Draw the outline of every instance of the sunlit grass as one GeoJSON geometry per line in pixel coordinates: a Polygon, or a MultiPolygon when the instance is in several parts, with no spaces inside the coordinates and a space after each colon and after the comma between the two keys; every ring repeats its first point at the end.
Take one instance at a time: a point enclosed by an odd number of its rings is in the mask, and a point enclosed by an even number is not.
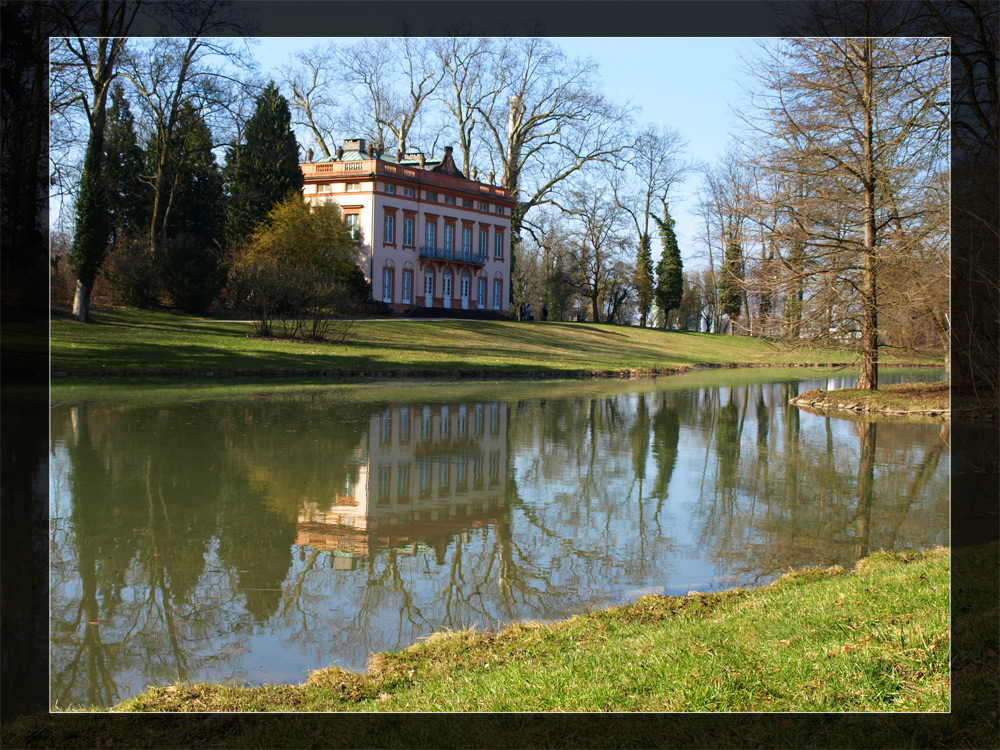
{"type": "Polygon", "coordinates": [[[373,656],[366,676],[331,667],[319,670],[304,684],[251,687],[206,684],[161,686],[121,703],[117,711],[864,711],[936,712],[949,710],[949,550],[939,549],[923,553],[878,553],[861,562],[853,573],[838,568],[795,572],[764,588],[680,597],[648,596],[628,605],[594,612],[552,625],[517,624],[495,634],[470,631],[438,634],[401,652],[373,656]]]}
{"type": "Polygon", "coordinates": [[[421,376],[426,374],[477,377],[530,375],[555,377],[588,373],[615,375],[682,370],[704,365],[832,364],[856,362],[855,353],[844,349],[784,348],[759,339],[619,326],[570,323],[531,323],[453,320],[447,321],[387,320],[358,321],[343,344],[260,339],[251,336],[250,323],[197,318],[167,312],[124,309],[94,312],[92,325],[82,325],[65,316],[56,316],[51,323],[51,371],[98,376],[111,372],[118,376],[168,377],[212,373],[220,377],[268,374],[329,375],[340,377],[359,375],[421,376]]]}

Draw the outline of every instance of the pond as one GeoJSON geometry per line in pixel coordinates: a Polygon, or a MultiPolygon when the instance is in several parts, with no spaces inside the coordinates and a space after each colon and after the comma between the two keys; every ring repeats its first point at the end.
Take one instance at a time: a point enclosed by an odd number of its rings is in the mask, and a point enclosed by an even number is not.
{"type": "MultiPolygon", "coordinates": [[[[206,397],[157,397],[154,389],[132,403],[61,403],[53,390],[50,471],[51,702],[55,705],[111,705],[151,686],[177,681],[302,682],[311,670],[332,664],[361,671],[372,652],[401,649],[441,629],[495,629],[519,620],[551,621],[652,593],[675,594],[759,585],[794,567],[851,563],[876,549],[943,546],[949,542],[949,439],[947,423],[855,422],[805,413],[787,403],[794,394],[814,388],[851,386],[855,373],[787,370],[725,370],[633,382],[437,383],[272,388],[255,392],[216,390],[206,397]]],[[[940,379],[940,371],[884,371],[881,383],[940,379]]]]}

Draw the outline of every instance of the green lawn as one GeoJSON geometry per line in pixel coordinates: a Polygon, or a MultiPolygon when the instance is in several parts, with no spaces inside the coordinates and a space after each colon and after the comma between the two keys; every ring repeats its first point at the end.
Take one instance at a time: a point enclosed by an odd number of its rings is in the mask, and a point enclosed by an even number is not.
{"type": "Polygon", "coordinates": [[[273,371],[302,371],[313,375],[325,370],[337,375],[382,373],[396,376],[445,375],[484,377],[530,375],[555,377],[588,373],[620,374],[624,371],[671,371],[703,365],[826,364],[855,362],[853,351],[804,348],[780,348],[761,340],[742,337],[575,323],[527,323],[480,321],[446,321],[376,320],[356,322],[346,343],[339,344],[251,338],[251,325],[242,322],[192,318],[174,313],[125,310],[95,312],[92,325],[82,325],[64,316],[54,317],[51,326],[51,371],[99,375],[111,371],[118,375],[155,374],[169,368],[168,375],[207,373],[248,376],[273,371]]]}
{"type": "Polygon", "coordinates": [[[208,684],[183,684],[154,688],[117,706],[118,711],[588,711],[949,711],[949,553],[945,548],[923,553],[876,553],[848,574],[839,568],[794,572],[763,588],[679,597],[647,596],[630,605],[593,612],[551,625],[517,624],[494,635],[472,631],[440,634],[401,652],[373,656],[366,676],[332,667],[316,671],[305,684],[250,687],[208,684]]]}

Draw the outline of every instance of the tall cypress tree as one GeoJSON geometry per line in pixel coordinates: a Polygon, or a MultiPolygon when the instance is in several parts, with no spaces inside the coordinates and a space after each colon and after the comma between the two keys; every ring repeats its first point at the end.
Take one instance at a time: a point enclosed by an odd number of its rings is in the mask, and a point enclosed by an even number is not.
{"type": "Polygon", "coordinates": [[[666,327],[668,311],[679,307],[683,296],[683,266],[680,252],[674,229],[674,220],[670,217],[668,206],[664,202],[664,218],[653,217],[659,228],[662,247],[662,254],[656,268],[657,284],[655,291],[655,299],[657,306],[663,313],[663,326],[666,327]]]}
{"type": "Polygon", "coordinates": [[[653,303],[655,282],[653,266],[651,257],[650,240],[648,234],[643,234],[640,238],[633,278],[633,282],[636,289],[641,328],[647,325],[647,319],[653,303]]]}
{"type": "Polygon", "coordinates": [[[81,322],[89,322],[90,297],[97,274],[104,260],[111,231],[111,218],[107,203],[107,183],[102,173],[103,159],[103,127],[92,134],[84,159],[79,192],[76,205],[76,222],[70,261],[77,283],[73,309],[74,317],[81,322]]]}
{"type": "MultiPolygon", "coordinates": [[[[722,311],[734,325],[740,314],[742,302],[741,289],[744,276],[742,249],[733,235],[729,232],[722,272],[719,282],[720,305],[722,311]]],[[[735,328],[731,327],[731,332],[735,333],[735,328]]]]}
{"type": "Polygon", "coordinates": [[[257,98],[255,112],[247,123],[244,134],[244,142],[228,150],[225,173],[229,196],[226,229],[226,236],[230,243],[242,244],[249,240],[253,231],[267,216],[271,209],[292,192],[302,191],[303,177],[299,164],[298,146],[290,125],[291,119],[288,103],[272,81],[262,95],[257,98]]]}

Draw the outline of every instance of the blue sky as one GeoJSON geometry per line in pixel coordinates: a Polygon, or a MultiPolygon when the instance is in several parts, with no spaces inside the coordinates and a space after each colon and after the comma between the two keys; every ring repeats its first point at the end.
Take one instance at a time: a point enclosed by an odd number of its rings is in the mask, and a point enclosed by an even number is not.
{"type": "MultiPolygon", "coordinates": [[[[709,163],[724,152],[729,134],[740,126],[729,106],[740,101],[741,55],[753,49],[754,40],[726,38],[553,38],[570,57],[589,57],[598,63],[606,96],[620,103],[629,102],[641,109],[638,119],[668,126],[678,132],[688,142],[687,157],[709,163]]],[[[700,256],[699,225],[692,213],[700,177],[692,174],[678,189],[671,208],[677,223],[677,232],[686,266],[703,266],[700,256]]],[[[264,75],[273,74],[277,79],[277,68],[295,51],[311,47],[323,40],[310,38],[262,38],[254,50],[264,75]]]]}

